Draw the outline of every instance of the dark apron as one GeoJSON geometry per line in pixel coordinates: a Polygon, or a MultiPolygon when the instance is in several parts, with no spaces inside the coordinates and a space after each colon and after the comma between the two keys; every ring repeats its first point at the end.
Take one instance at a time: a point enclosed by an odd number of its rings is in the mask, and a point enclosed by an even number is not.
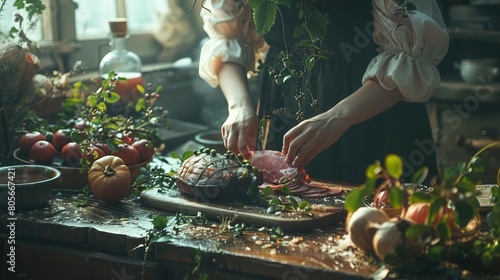
{"type": "MultiPolygon", "coordinates": [[[[418,152],[422,147],[418,143],[432,139],[425,104],[399,102],[399,104],[363,123],[353,126],[335,143],[319,155],[306,167],[312,178],[350,183],[360,183],[364,181],[364,169],[376,160],[382,160],[388,153],[396,153],[403,157],[406,165],[405,176],[410,177],[411,171],[424,165],[428,166],[433,174],[437,174],[435,154],[426,153],[423,159],[411,158],[425,153],[418,152]]],[[[330,21],[327,38],[329,42],[329,49],[333,51],[328,60],[322,60],[312,71],[310,81],[314,97],[319,100],[319,110],[314,110],[309,106],[303,106],[305,119],[327,110],[359,88],[366,68],[373,57],[377,55],[377,46],[372,40],[373,22],[371,0],[338,0],[336,1],[317,1],[321,12],[330,14],[330,21]]],[[[280,108],[291,108],[290,115],[272,115],[266,149],[281,150],[283,135],[298,122],[295,114],[297,110],[293,87],[278,86],[267,71],[261,71],[259,78],[261,89],[259,112],[261,118],[280,108]]],[[[264,37],[271,47],[268,59],[274,59],[275,55],[284,49],[282,25],[278,13],[275,25],[264,37]]],[[[287,9],[280,6],[284,18],[287,40],[293,39],[293,28],[298,24],[297,11],[294,7],[287,9]]]]}

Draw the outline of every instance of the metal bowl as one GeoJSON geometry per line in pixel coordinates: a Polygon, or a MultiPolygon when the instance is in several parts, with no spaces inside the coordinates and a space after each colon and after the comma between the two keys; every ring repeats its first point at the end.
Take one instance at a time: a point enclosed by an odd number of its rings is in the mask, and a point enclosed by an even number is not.
{"type": "Polygon", "coordinates": [[[40,165],[13,165],[9,166],[0,167],[0,204],[3,210],[12,211],[14,212],[19,209],[30,209],[46,207],[49,203],[54,183],[60,179],[61,173],[58,169],[52,167],[40,165]]]}

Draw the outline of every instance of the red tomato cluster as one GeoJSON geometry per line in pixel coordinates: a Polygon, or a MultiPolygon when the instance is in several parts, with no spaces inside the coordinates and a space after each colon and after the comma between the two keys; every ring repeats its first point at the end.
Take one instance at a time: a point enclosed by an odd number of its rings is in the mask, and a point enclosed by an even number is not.
{"type": "Polygon", "coordinates": [[[118,145],[118,151],[111,151],[106,144],[98,145],[90,145],[87,151],[81,151],[79,145],[71,140],[68,130],[60,129],[53,133],[51,138],[37,131],[27,133],[21,136],[18,142],[19,149],[23,154],[28,155],[31,160],[38,164],[51,165],[57,153],[61,154],[63,163],[70,167],[78,167],[80,164],[80,160],[84,155],[91,164],[97,159],[104,157],[106,155],[114,155],[120,157],[126,165],[131,166],[151,159],[155,152],[154,146],[147,139],[138,139],[128,136],[122,144],[118,145]]]}

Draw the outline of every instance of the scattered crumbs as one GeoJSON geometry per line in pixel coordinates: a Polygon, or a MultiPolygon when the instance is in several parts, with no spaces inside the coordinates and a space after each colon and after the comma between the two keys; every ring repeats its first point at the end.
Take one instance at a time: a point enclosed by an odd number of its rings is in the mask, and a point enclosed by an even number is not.
{"type": "Polygon", "coordinates": [[[258,237],[259,236],[253,235],[251,238],[254,240],[256,240],[258,237]]]}
{"type": "Polygon", "coordinates": [[[290,243],[295,244],[299,243],[299,242],[303,241],[303,237],[297,237],[293,238],[290,242],[290,243]]]}
{"type": "Polygon", "coordinates": [[[120,218],[120,221],[124,222],[122,221],[127,221],[130,219],[125,217],[124,218],[120,218]]]}
{"type": "Polygon", "coordinates": [[[275,248],[274,248],[270,250],[270,254],[273,255],[275,255],[277,252],[275,248]]]}
{"type": "Polygon", "coordinates": [[[328,241],[333,241],[333,237],[331,236],[329,236],[328,239],[328,241]]]}
{"type": "Polygon", "coordinates": [[[245,250],[246,251],[251,251],[251,248],[250,247],[246,247],[245,250]]]}
{"type": "Polygon", "coordinates": [[[272,243],[267,243],[269,244],[265,244],[261,247],[265,249],[274,247],[275,245],[272,243]]]}
{"type": "Polygon", "coordinates": [[[257,240],[256,239],[255,244],[259,246],[263,244],[263,241],[259,240],[257,240]]]}
{"type": "Polygon", "coordinates": [[[320,233],[324,232],[319,228],[315,229],[314,228],[314,232],[320,233]]]}

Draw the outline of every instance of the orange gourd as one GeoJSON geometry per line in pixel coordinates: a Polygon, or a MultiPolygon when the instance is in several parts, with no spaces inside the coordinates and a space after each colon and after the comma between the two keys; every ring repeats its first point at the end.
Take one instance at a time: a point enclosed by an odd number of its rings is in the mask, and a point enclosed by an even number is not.
{"type": "Polygon", "coordinates": [[[111,203],[116,202],[126,197],[128,194],[131,182],[130,170],[120,158],[112,155],[108,155],[98,159],[93,163],[88,173],[88,179],[91,190],[97,198],[105,202],[111,203]]]}

